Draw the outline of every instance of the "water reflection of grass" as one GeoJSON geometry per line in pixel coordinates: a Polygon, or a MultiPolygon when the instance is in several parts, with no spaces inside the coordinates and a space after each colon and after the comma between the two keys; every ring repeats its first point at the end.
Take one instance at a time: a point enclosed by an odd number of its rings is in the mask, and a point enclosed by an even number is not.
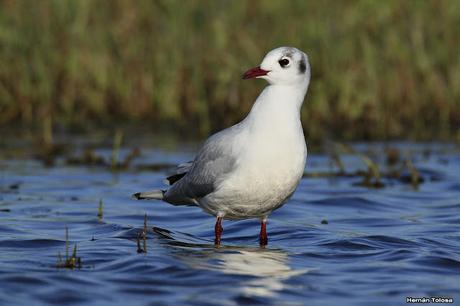
{"type": "Polygon", "coordinates": [[[147,235],[148,231],[147,222],[147,214],[145,214],[144,217],[144,222],[143,229],[142,231],[138,233],[136,240],[137,246],[137,253],[147,253],[147,235]]]}
{"type": "Polygon", "coordinates": [[[423,138],[454,135],[460,119],[460,62],[457,54],[460,46],[460,1],[292,1],[288,3],[280,1],[134,1],[2,1],[0,5],[0,124],[40,124],[45,142],[51,142],[53,126],[77,126],[88,129],[92,124],[118,123],[125,121],[189,131],[206,135],[211,131],[230,125],[242,117],[248,110],[261,85],[243,83],[238,77],[245,68],[258,64],[264,53],[274,47],[286,44],[298,46],[309,53],[313,69],[313,80],[303,112],[305,127],[311,141],[333,134],[343,139],[364,139],[409,136],[423,138]]]}

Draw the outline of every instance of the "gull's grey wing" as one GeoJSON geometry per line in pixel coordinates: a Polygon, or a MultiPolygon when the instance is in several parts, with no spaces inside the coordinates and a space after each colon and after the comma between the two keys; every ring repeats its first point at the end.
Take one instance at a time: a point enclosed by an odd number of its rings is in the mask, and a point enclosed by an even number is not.
{"type": "Polygon", "coordinates": [[[235,126],[215,134],[208,139],[198,153],[187,173],[173,184],[169,190],[165,193],[165,201],[174,204],[196,205],[198,199],[203,197],[213,192],[218,184],[226,175],[234,170],[237,156],[234,150],[233,142],[240,130],[236,124],[235,126]]]}

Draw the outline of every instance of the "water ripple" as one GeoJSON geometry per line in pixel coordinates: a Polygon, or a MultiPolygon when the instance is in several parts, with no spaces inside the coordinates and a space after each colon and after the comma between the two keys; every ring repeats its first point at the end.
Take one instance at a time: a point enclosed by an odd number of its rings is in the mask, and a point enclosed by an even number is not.
{"type": "MultiPolygon", "coordinates": [[[[62,166],[46,169],[35,162],[25,170],[17,161],[3,161],[1,185],[0,212],[0,305],[44,304],[103,305],[232,305],[376,305],[403,304],[406,296],[445,295],[460,300],[458,277],[460,273],[460,183],[457,178],[460,168],[460,158],[450,155],[448,167],[431,159],[418,168],[425,181],[415,191],[410,184],[396,180],[383,189],[369,189],[352,185],[356,179],[351,177],[321,178],[304,178],[293,198],[282,208],[271,215],[268,222],[269,245],[265,248],[258,247],[259,220],[224,222],[223,246],[214,247],[214,218],[202,213],[199,208],[174,207],[154,201],[132,201],[128,196],[139,189],[161,187],[163,173],[146,171],[141,173],[131,171],[116,173],[100,169],[62,166]],[[58,255],[71,255],[75,246],[82,265],[78,270],[57,268],[58,255]],[[101,198],[104,204],[103,215],[98,215],[98,205],[101,198]],[[69,229],[68,251],[66,253],[65,228],[69,229]],[[143,238],[145,213],[147,217],[147,230],[143,238]]],[[[316,155],[308,171],[328,169],[328,158],[316,155]]],[[[170,164],[172,156],[162,153],[170,164]]]]}

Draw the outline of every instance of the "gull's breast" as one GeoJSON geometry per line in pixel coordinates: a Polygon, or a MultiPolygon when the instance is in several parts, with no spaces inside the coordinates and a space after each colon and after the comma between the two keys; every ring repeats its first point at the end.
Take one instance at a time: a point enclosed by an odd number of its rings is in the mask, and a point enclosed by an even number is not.
{"type": "Polygon", "coordinates": [[[273,210],[281,206],[284,202],[295,190],[303,174],[306,158],[306,147],[302,132],[301,137],[286,137],[277,141],[273,139],[256,139],[248,148],[239,160],[237,169],[221,183],[216,192],[203,199],[200,206],[211,214],[220,214],[230,219],[240,219],[256,217],[267,215],[273,210]]]}

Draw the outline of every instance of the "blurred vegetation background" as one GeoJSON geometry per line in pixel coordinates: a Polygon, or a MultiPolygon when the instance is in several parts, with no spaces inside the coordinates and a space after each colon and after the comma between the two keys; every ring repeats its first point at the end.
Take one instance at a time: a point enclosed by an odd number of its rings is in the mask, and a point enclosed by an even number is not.
{"type": "Polygon", "coordinates": [[[201,136],[231,125],[245,116],[259,92],[265,85],[264,81],[243,81],[240,76],[246,69],[258,65],[267,51],[282,45],[296,46],[309,54],[312,70],[312,80],[302,114],[306,136],[312,141],[328,138],[345,140],[428,139],[460,139],[460,1],[453,0],[413,1],[263,1],[221,0],[211,1],[45,0],[41,1],[0,0],[0,127],[36,129],[48,135],[53,130],[89,129],[119,125],[143,126],[158,130],[164,129],[201,136]]]}

